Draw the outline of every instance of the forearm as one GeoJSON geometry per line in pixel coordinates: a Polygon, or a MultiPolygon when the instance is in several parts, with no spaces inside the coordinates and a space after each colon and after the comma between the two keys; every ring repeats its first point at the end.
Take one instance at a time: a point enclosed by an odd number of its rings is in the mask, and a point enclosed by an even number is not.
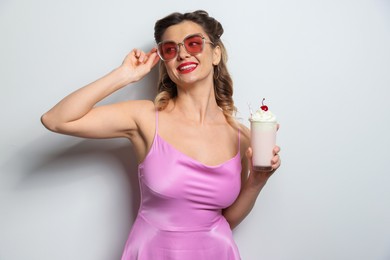
{"type": "Polygon", "coordinates": [[[234,203],[229,207],[224,210],[223,214],[232,229],[239,225],[251,211],[253,208],[260,193],[262,189],[266,184],[266,180],[256,180],[256,178],[251,178],[254,176],[249,176],[242,188],[239,195],[234,203]]]}
{"type": "Polygon", "coordinates": [[[46,113],[42,117],[42,123],[50,129],[56,128],[56,126],[79,119],[89,112],[97,103],[103,99],[132,81],[126,74],[124,69],[120,68],[114,70],[103,77],[74,92],[67,96],[46,113]]]}

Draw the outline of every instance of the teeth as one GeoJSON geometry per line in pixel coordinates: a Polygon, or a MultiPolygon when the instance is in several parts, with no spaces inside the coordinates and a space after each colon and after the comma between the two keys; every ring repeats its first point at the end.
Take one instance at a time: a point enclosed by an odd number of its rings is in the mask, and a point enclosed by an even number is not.
{"type": "Polygon", "coordinates": [[[190,69],[196,67],[196,65],[194,64],[190,64],[192,65],[186,65],[179,68],[181,71],[184,70],[190,69]]]}

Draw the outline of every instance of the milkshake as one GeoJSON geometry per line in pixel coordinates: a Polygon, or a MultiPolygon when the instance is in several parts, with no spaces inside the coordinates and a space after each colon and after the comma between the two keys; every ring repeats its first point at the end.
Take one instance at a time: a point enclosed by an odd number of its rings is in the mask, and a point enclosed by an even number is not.
{"type": "Polygon", "coordinates": [[[251,110],[251,116],[249,120],[251,124],[251,145],[253,153],[252,159],[253,165],[254,170],[264,171],[268,171],[272,170],[271,161],[274,155],[273,150],[276,144],[276,139],[277,123],[275,115],[270,111],[266,105],[264,105],[264,98],[262,101],[262,105],[254,114],[251,110]]]}

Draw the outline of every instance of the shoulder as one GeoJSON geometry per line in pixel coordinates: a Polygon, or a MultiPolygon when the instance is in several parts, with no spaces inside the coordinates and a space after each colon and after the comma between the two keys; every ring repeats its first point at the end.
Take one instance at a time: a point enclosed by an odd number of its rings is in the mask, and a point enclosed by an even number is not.
{"type": "Polygon", "coordinates": [[[119,105],[125,116],[128,120],[133,122],[134,126],[132,129],[136,132],[142,132],[151,127],[153,127],[155,115],[155,107],[153,102],[149,100],[129,100],[131,101],[126,101],[119,103],[119,105]]]}
{"type": "Polygon", "coordinates": [[[153,102],[149,100],[132,100],[128,101],[125,101],[121,103],[123,109],[128,113],[130,113],[133,118],[139,120],[145,117],[146,116],[150,116],[154,115],[155,111],[155,107],[153,102]]]}
{"type": "Polygon", "coordinates": [[[127,100],[129,101],[124,101],[119,104],[121,104],[126,107],[129,108],[135,109],[139,111],[144,111],[152,109],[154,109],[154,105],[153,101],[149,100],[127,100]]]}
{"type": "Polygon", "coordinates": [[[124,101],[116,104],[119,105],[124,117],[123,118],[127,123],[130,127],[126,135],[132,143],[138,158],[138,162],[143,161],[148,151],[149,147],[151,147],[154,138],[155,132],[155,118],[156,112],[155,107],[153,102],[149,100],[132,100],[130,101],[124,101]]]}
{"type": "Polygon", "coordinates": [[[155,130],[156,114],[156,110],[153,102],[149,100],[132,100],[123,102],[122,104],[128,116],[128,120],[132,120],[134,124],[134,128],[129,133],[129,137],[133,144],[137,153],[139,158],[143,158],[148,148],[151,144],[154,138],[155,130]]]}

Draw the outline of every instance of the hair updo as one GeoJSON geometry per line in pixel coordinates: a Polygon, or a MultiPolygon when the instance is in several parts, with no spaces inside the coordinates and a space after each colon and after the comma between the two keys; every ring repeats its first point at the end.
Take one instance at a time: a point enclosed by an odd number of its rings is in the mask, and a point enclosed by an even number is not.
{"type": "MultiPolygon", "coordinates": [[[[222,110],[229,124],[235,125],[234,117],[236,110],[233,100],[233,82],[226,66],[227,58],[227,52],[220,38],[224,31],[222,25],[205,11],[201,10],[187,13],[181,13],[175,12],[157,21],[154,28],[154,36],[156,43],[160,42],[164,33],[168,27],[179,24],[185,21],[191,21],[201,26],[210,40],[215,45],[211,45],[214,49],[217,45],[221,50],[221,54],[222,58],[218,65],[214,65],[214,86],[215,98],[218,105],[222,110]]],[[[160,62],[160,69],[157,93],[155,100],[155,104],[157,109],[161,110],[165,109],[169,101],[177,96],[177,89],[176,85],[169,77],[167,71],[163,62],[160,62]]]]}

